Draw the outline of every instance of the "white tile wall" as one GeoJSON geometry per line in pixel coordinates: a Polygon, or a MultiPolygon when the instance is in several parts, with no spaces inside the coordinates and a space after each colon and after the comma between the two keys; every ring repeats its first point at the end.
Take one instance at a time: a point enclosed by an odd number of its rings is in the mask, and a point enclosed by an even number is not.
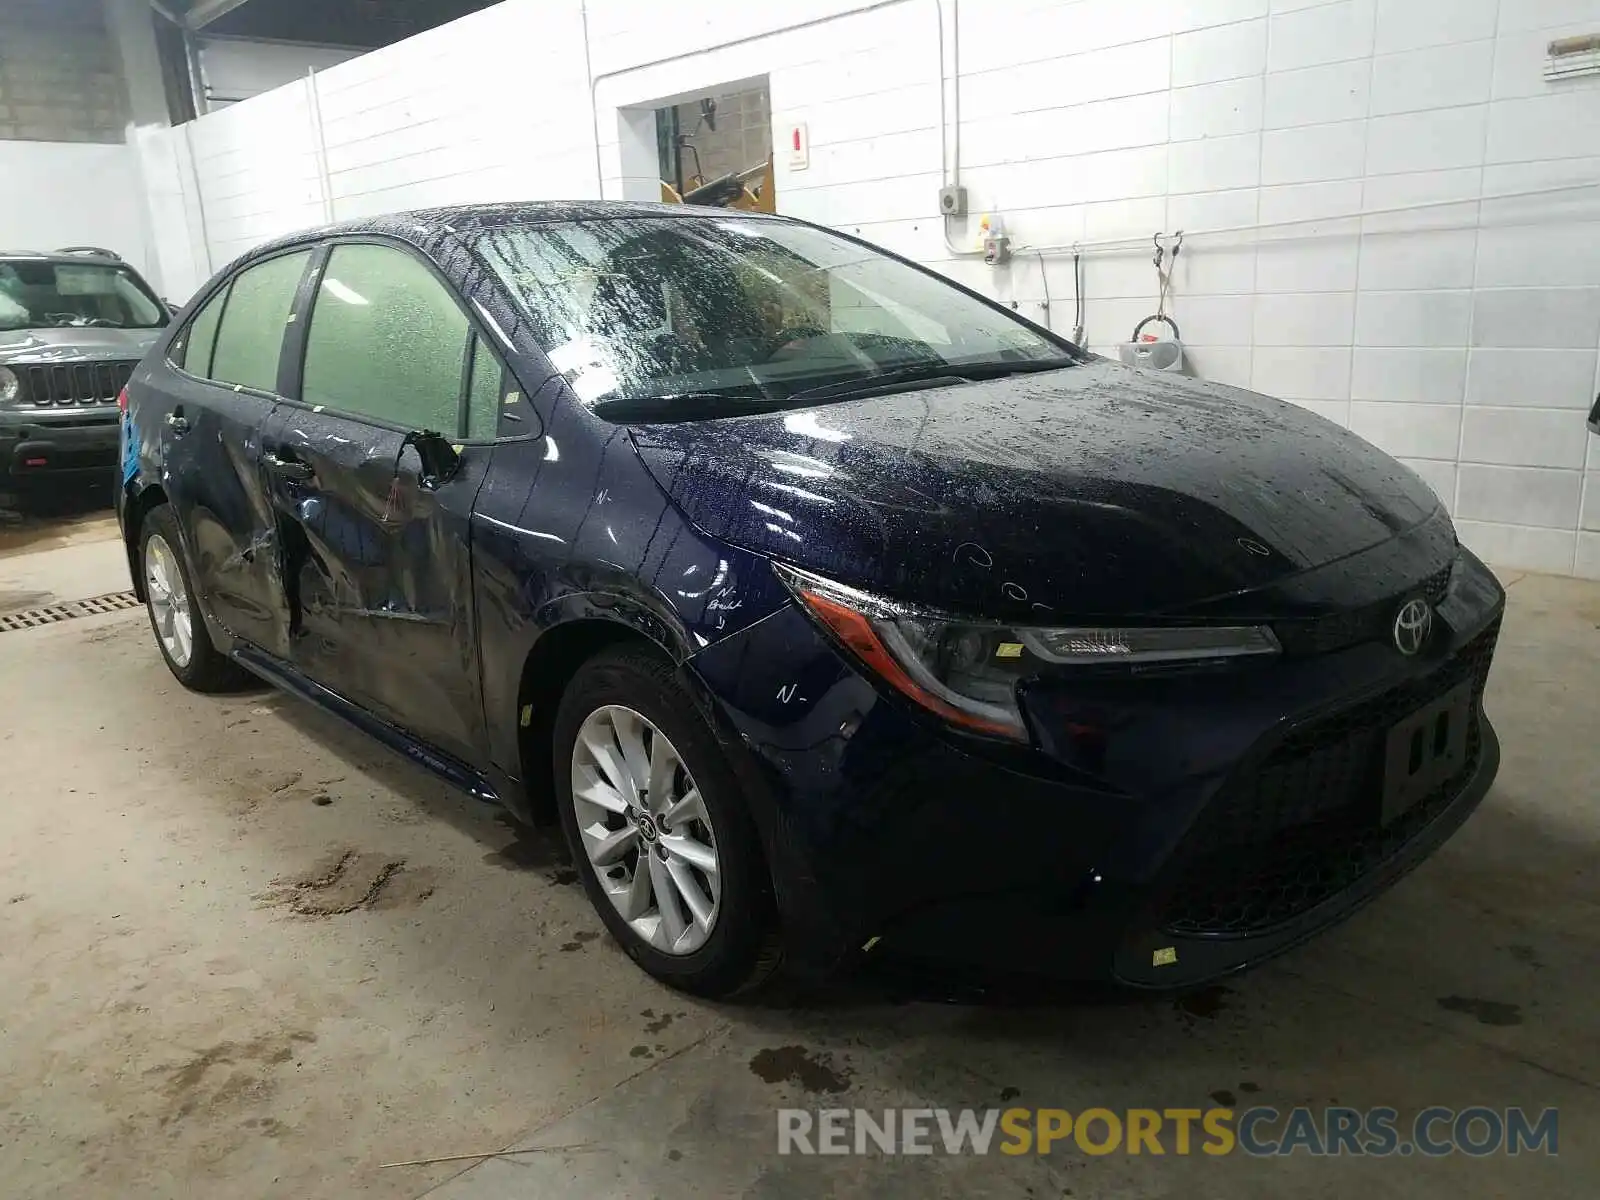
{"type": "Polygon", "coordinates": [[[1258,346],[1349,346],[1352,340],[1355,306],[1353,293],[1281,294],[1273,296],[1270,303],[1261,304],[1255,309],[1254,344],[1258,346]]]}
{"type": "Polygon", "coordinates": [[[1357,342],[1363,346],[1423,347],[1465,345],[1472,312],[1472,293],[1467,291],[1402,291],[1392,292],[1362,291],[1357,306],[1357,342]]]}
{"type": "Polygon", "coordinates": [[[1266,18],[1176,35],[1171,40],[1172,86],[1177,87],[1244,77],[1259,77],[1266,67],[1268,24],[1266,18]]]}
{"type": "Polygon", "coordinates": [[[1271,73],[1266,76],[1264,110],[1266,128],[1273,129],[1360,119],[1367,116],[1373,69],[1372,59],[1358,59],[1349,62],[1271,73]]]}
{"type": "Polygon", "coordinates": [[[1596,18],[1593,0],[1502,0],[1499,31],[1504,34],[1522,30],[1537,29],[1572,23],[1591,22],[1596,18]]]}
{"type": "Polygon", "coordinates": [[[1358,345],[1352,357],[1352,400],[1434,404],[1460,404],[1467,373],[1468,351],[1464,348],[1382,348],[1358,345]]]}
{"type": "Polygon", "coordinates": [[[1301,128],[1271,131],[1263,135],[1261,182],[1266,185],[1303,183],[1328,179],[1342,179],[1360,177],[1367,143],[1367,122],[1351,121],[1301,128]]]}
{"type": "Polygon", "coordinates": [[[1220,137],[1173,144],[1169,147],[1169,185],[1172,192],[1202,192],[1255,187],[1261,181],[1262,138],[1259,133],[1230,137],[1220,137]]]}
{"type": "Polygon", "coordinates": [[[1491,97],[1497,44],[1490,39],[1382,55],[1372,62],[1370,115],[1379,116],[1486,103],[1491,97]]]}
{"type": "Polygon", "coordinates": [[[1499,566],[1564,574],[1573,572],[1577,534],[1571,531],[1475,521],[1457,520],[1458,535],[1482,557],[1499,566]]]}
{"type": "Polygon", "coordinates": [[[1478,520],[1497,520],[1512,524],[1555,527],[1576,527],[1582,481],[1582,472],[1544,468],[1504,467],[1468,463],[1460,465],[1456,514],[1462,518],[1478,520]]]}
{"type": "Polygon", "coordinates": [[[1270,18],[1268,70],[1284,71],[1302,67],[1370,57],[1373,51],[1376,0],[1336,0],[1336,2],[1291,12],[1276,14],[1270,18]]]}
{"type": "Polygon", "coordinates": [[[1456,461],[1461,431],[1461,408],[1457,405],[1405,405],[1352,401],[1350,408],[1350,429],[1397,456],[1456,461]]]}
{"type": "Polygon", "coordinates": [[[1476,105],[1378,117],[1371,119],[1367,148],[1366,173],[1372,175],[1439,170],[1465,167],[1482,162],[1484,130],[1490,106],[1476,105]]]}
{"type": "MultiPolygon", "coordinates": [[[[1108,349],[1156,306],[1147,237],[1157,229],[1190,231],[1170,297],[1198,376],[1275,393],[1350,427],[1408,463],[1460,514],[1463,538],[1503,566],[1600,572],[1600,442],[1582,424],[1600,376],[1600,80],[1544,81],[1544,45],[1551,37],[1600,30],[1600,0],[970,0],[960,6],[960,174],[975,210],[1002,213],[1020,253],[999,272],[947,251],[933,203],[955,132],[940,140],[941,79],[955,57],[954,29],[938,29],[935,6],[846,0],[685,0],[653,10],[632,0],[512,0],[318,75],[330,196],[336,217],[475,198],[650,193],[650,167],[623,137],[659,100],[689,98],[743,79],[769,80],[775,128],[804,119],[813,140],[809,170],[777,169],[781,210],[860,231],[993,295],[1033,306],[1044,299],[1038,258],[1025,248],[1085,242],[1089,342],[1108,349]],[[1561,195],[1493,198],[1560,185],[1561,195]],[[1207,238],[1203,230],[1267,225],[1207,238]]],[[[202,119],[191,130],[140,136],[154,240],[179,275],[225,259],[264,237],[324,219],[323,183],[302,83],[202,119]]],[[[1046,264],[1058,330],[1071,319],[1071,260],[1052,254],[1046,264]]]]}
{"type": "Polygon", "coordinates": [[[1600,283],[1600,222],[1565,222],[1547,225],[1520,225],[1482,229],[1478,236],[1477,285],[1483,287],[1583,286],[1600,283]]]}
{"type": "MultiPolygon", "coordinates": [[[[1174,89],[1170,94],[1171,140],[1180,141],[1255,132],[1262,127],[1262,86],[1258,77],[1174,89]]],[[[1163,95],[1159,99],[1167,102],[1170,97],[1163,95]]]]}
{"type": "MultiPolygon", "coordinates": [[[[1600,579],[1600,533],[1581,532],[1577,533],[1577,545],[1573,573],[1583,578],[1600,579]]],[[[1563,571],[1560,566],[1550,568],[1558,572],[1563,571]]]]}
{"type": "Polygon", "coordinates": [[[1585,475],[1579,528],[1586,531],[1600,532],[1600,472],[1588,471],[1585,475]]]}
{"type": "Polygon", "coordinates": [[[1349,293],[1355,288],[1358,272],[1358,239],[1354,237],[1327,236],[1311,238],[1282,238],[1261,243],[1257,251],[1256,288],[1263,293],[1304,292],[1330,292],[1349,293]]]}
{"type": "Polygon", "coordinates": [[[1461,462],[1534,466],[1554,466],[1575,469],[1584,467],[1588,436],[1584,412],[1521,408],[1466,407],[1463,417],[1460,456],[1461,462]]]}
{"type": "Polygon", "coordinates": [[[1596,350],[1562,350],[1478,348],[1471,351],[1470,368],[1465,398],[1467,404],[1497,407],[1533,407],[1588,410],[1594,399],[1597,359],[1596,350]]]}
{"type": "MultiPolygon", "coordinates": [[[[1417,0],[1379,0],[1378,6],[1375,50],[1380,54],[1450,43],[1470,42],[1495,37],[1501,0],[1448,0],[1440,4],[1431,4],[1417,0]]],[[[1520,4],[1526,0],[1504,0],[1508,4],[1520,4]]]]}
{"type": "Polygon", "coordinates": [[[1561,91],[1527,98],[1498,101],[1491,104],[1485,160],[1490,163],[1514,163],[1600,154],[1600,123],[1593,119],[1595,99],[1593,90],[1561,91]]]}
{"type": "Polygon", "coordinates": [[[1479,291],[1475,293],[1472,342],[1473,346],[1565,348],[1588,348],[1600,343],[1600,287],[1549,289],[1532,288],[1479,291]]]}
{"type": "Polygon", "coordinates": [[[1347,350],[1298,347],[1258,347],[1254,356],[1251,387],[1263,393],[1293,400],[1344,401],[1350,399],[1351,357],[1347,350]]]}
{"type": "Polygon", "coordinates": [[[1480,234],[1474,229],[1453,229],[1387,233],[1369,233],[1362,239],[1360,257],[1360,286],[1365,289],[1384,291],[1470,288],[1474,281],[1474,263],[1480,234]]]}

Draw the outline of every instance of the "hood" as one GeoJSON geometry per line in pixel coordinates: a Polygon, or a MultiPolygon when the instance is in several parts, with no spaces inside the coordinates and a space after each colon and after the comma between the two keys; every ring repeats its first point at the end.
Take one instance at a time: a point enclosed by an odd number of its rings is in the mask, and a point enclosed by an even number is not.
{"type": "Polygon", "coordinates": [[[1414,474],[1347,430],[1296,407],[1243,390],[1096,361],[1061,371],[903,393],[749,417],[634,426],[631,433],[647,467],[688,517],[711,535],[859,587],[945,611],[1003,619],[1175,613],[1205,601],[1265,587],[1387,541],[1432,516],[1439,502],[1414,474]]]}
{"type": "Polygon", "coordinates": [[[122,329],[90,326],[15,330],[0,329],[0,363],[41,363],[139,359],[164,331],[165,327],[150,329],[122,329]]]}

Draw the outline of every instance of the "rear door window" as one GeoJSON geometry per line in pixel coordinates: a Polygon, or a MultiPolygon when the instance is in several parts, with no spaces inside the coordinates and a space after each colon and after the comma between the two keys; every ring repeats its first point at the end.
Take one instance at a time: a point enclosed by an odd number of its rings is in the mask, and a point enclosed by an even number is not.
{"type": "Polygon", "coordinates": [[[303,402],[412,429],[437,431],[453,437],[462,435],[461,408],[469,329],[467,318],[453,295],[422,261],[406,251],[382,245],[345,243],[333,247],[317,293],[307,337],[300,398],[303,402]]]}
{"type": "Polygon", "coordinates": [[[172,360],[191,374],[205,378],[210,377],[213,352],[221,316],[229,290],[225,286],[195,316],[173,347],[172,360]]]}
{"type": "Polygon", "coordinates": [[[233,280],[216,336],[209,377],[223,383],[236,384],[271,393],[276,393],[279,361],[285,329],[293,311],[294,298],[311,251],[305,250],[277,257],[246,269],[233,280]]]}
{"type": "Polygon", "coordinates": [[[468,400],[468,417],[467,436],[472,439],[489,439],[497,436],[504,381],[503,367],[482,337],[475,337],[468,400]]]}

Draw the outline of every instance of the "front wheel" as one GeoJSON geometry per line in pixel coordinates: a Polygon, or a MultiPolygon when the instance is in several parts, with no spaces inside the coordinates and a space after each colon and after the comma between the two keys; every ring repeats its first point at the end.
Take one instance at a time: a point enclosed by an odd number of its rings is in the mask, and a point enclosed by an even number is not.
{"type": "Polygon", "coordinates": [[[631,648],[603,653],[580,670],[562,699],[555,724],[555,783],[563,828],[592,903],[614,937],[644,969],[670,985],[702,995],[723,996],[752,989],[771,976],[779,961],[770,882],[755,830],[722,747],[667,663],[648,650],[631,648]]]}
{"type": "Polygon", "coordinates": [[[158,647],[172,674],[186,687],[199,692],[225,691],[239,686],[248,678],[241,668],[216,650],[211,642],[181,549],[176,519],[169,504],[160,504],[145,515],[141,535],[140,560],[148,613],[158,647]]]}

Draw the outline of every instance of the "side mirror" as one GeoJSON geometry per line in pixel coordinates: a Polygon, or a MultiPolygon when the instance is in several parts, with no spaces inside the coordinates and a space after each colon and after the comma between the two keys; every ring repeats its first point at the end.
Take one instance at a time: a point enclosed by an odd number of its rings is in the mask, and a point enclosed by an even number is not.
{"type": "Polygon", "coordinates": [[[441,433],[434,431],[414,431],[406,435],[405,443],[415,447],[421,464],[420,482],[424,487],[435,488],[450,480],[460,468],[461,456],[455,446],[441,433]]]}

